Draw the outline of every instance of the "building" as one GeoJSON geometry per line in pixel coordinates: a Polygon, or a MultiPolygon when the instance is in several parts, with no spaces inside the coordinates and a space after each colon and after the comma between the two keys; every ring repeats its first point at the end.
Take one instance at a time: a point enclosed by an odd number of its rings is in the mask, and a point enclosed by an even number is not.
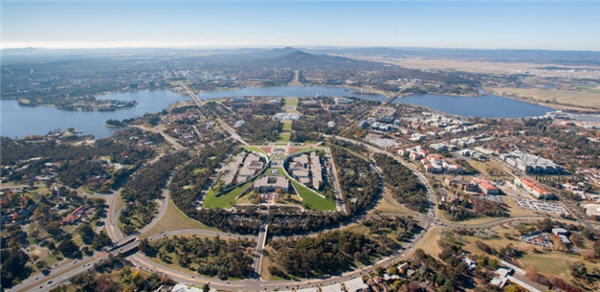
{"type": "Polygon", "coordinates": [[[278,113],[273,116],[274,121],[275,120],[298,120],[300,119],[302,115],[298,113],[278,113]]]}
{"type": "Polygon", "coordinates": [[[357,278],[353,279],[344,282],[344,286],[345,286],[347,292],[357,292],[368,291],[368,285],[365,284],[361,276],[357,278]]]}
{"type": "Polygon", "coordinates": [[[532,233],[524,235],[521,236],[521,240],[526,243],[529,244],[541,247],[548,248],[552,248],[553,244],[547,233],[535,232],[532,233]]]}
{"type": "Polygon", "coordinates": [[[567,236],[568,236],[569,232],[569,231],[563,228],[553,228],[552,231],[552,233],[560,239],[563,244],[567,245],[571,245],[571,243],[567,236]]]}
{"type": "Polygon", "coordinates": [[[525,178],[517,178],[513,181],[515,186],[523,188],[536,198],[539,199],[550,199],[554,198],[554,195],[548,190],[535,181],[525,178]]]}
{"type": "Polygon", "coordinates": [[[478,192],[478,186],[477,184],[470,181],[463,180],[459,179],[454,179],[446,178],[444,182],[447,186],[463,191],[470,192],[478,192]]]}
{"type": "Polygon", "coordinates": [[[292,177],[296,178],[294,179],[309,178],[309,172],[308,170],[298,169],[292,171],[292,177]]]}
{"type": "Polygon", "coordinates": [[[513,152],[508,154],[503,154],[499,157],[507,164],[528,174],[533,173],[549,174],[560,173],[564,171],[564,168],[550,160],[536,156],[536,155],[529,154],[518,151],[513,152]]]}
{"type": "Polygon", "coordinates": [[[315,152],[311,152],[310,156],[311,164],[312,185],[315,190],[319,190],[320,187],[323,181],[322,170],[322,165],[321,165],[319,156],[315,152]]]}
{"type": "Polygon", "coordinates": [[[288,180],[284,176],[278,175],[264,175],[255,181],[253,188],[256,192],[263,193],[276,192],[287,193],[289,189],[288,187],[289,185],[288,180]]]}
{"type": "Polygon", "coordinates": [[[84,205],[82,205],[70,213],[61,220],[61,224],[72,224],[78,222],[83,219],[86,215],[85,211],[88,207],[84,205]]]}
{"type": "Polygon", "coordinates": [[[499,193],[499,189],[492,183],[486,180],[477,178],[473,178],[473,182],[477,185],[482,192],[487,195],[498,195],[499,193]]]}
{"type": "Polygon", "coordinates": [[[586,204],[583,206],[586,212],[586,215],[593,217],[597,220],[600,220],[600,204],[586,204]]]}
{"type": "Polygon", "coordinates": [[[342,292],[344,291],[341,284],[338,283],[330,285],[321,287],[321,292],[342,292]]]}

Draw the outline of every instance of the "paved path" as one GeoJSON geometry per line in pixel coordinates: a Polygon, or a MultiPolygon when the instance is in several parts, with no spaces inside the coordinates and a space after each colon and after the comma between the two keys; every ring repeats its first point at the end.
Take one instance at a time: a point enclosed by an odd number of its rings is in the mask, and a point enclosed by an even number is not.
{"type": "Polygon", "coordinates": [[[254,274],[256,278],[260,279],[261,275],[261,269],[263,257],[264,253],[263,252],[266,242],[268,231],[268,224],[262,224],[260,227],[258,236],[257,241],[257,245],[255,250],[254,265],[254,274]]]}

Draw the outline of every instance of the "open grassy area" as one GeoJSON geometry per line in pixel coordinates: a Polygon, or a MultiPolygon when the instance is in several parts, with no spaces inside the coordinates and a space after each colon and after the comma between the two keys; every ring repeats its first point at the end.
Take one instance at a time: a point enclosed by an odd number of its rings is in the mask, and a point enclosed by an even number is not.
{"type": "Polygon", "coordinates": [[[492,176],[508,175],[503,169],[501,165],[499,165],[497,161],[492,161],[482,162],[473,160],[469,160],[468,162],[472,167],[476,169],[481,173],[485,175],[494,175],[492,176]]]}
{"type": "Polygon", "coordinates": [[[600,109],[600,101],[598,98],[598,89],[592,88],[581,88],[576,90],[572,89],[553,88],[549,89],[535,88],[493,88],[494,93],[509,97],[514,97],[531,102],[542,104],[548,106],[560,105],[571,106],[576,106],[600,109]]]}
{"type": "Polygon", "coordinates": [[[415,246],[415,250],[421,248],[424,252],[437,258],[440,253],[441,253],[441,249],[438,243],[441,237],[441,232],[442,228],[437,226],[436,226],[429,229],[421,241],[415,246]]]}
{"type": "Polygon", "coordinates": [[[463,236],[465,245],[464,246],[464,250],[477,254],[485,255],[485,253],[476,247],[475,241],[480,240],[484,242],[490,246],[498,250],[505,247],[509,244],[517,245],[520,244],[520,241],[510,239],[506,236],[517,239],[519,235],[518,231],[513,227],[509,225],[502,225],[489,229],[497,235],[490,238],[482,238],[475,236],[463,236]]]}
{"type": "Polygon", "coordinates": [[[282,130],[284,131],[288,131],[292,130],[292,121],[282,121],[282,130]]]}
{"type": "Polygon", "coordinates": [[[264,154],[266,155],[266,153],[264,151],[257,147],[252,147],[246,146],[243,148],[249,151],[252,151],[264,154]]]}
{"type": "Polygon", "coordinates": [[[348,226],[341,229],[359,234],[366,235],[364,236],[369,236],[370,231],[369,228],[362,224],[352,224],[348,226]]]}
{"type": "Polygon", "coordinates": [[[448,215],[447,211],[441,210],[439,210],[438,215],[442,220],[447,221],[459,223],[468,225],[481,224],[504,218],[509,218],[507,217],[495,217],[485,216],[473,218],[465,220],[455,221],[450,220],[450,216],[448,215]]]}
{"type": "Polygon", "coordinates": [[[279,133],[279,134],[276,142],[281,143],[286,143],[290,141],[291,133],[289,132],[283,132],[279,133]]]}
{"type": "Polygon", "coordinates": [[[291,98],[287,98],[283,99],[285,100],[285,105],[288,106],[297,106],[298,104],[299,99],[296,97],[289,97],[291,98]]]}
{"type": "Polygon", "coordinates": [[[408,215],[408,213],[405,209],[399,208],[390,203],[387,198],[384,197],[379,200],[374,208],[369,212],[370,214],[383,213],[396,213],[400,215],[408,215]]]}
{"type": "Polygon", "coordinates": [[[218,231],[218,229],[213,227],[208,226],[189,217],[175,206],[175,205],[169,198],[167,209],[163,217],[148,231],[141,235],[142,238],[145,238],[154,234],[158,234],[164,232],[173,230],[188,229],[200,229],[218,231]]]}
{"type": "MultiPolygon", "coordinates": [[[[52,255],[52,252],[46,247],[39,247],[39,246],[29,253],[30,256],[35,256],[39,257],[39,260],[46,262],[47,266],[51,266],[58,262],[59,262],[58,257],[57,256],[61,254],[58,254],[52,255]]],[[[42,269],[37,268],[35,265],[31,265],[32,268],[34,273],[36,273],[42,270],[42,269]]],[[[68,263],[72,260],[67,260],[68,263]]]]}
{"type": "Polygon", "coordinates": [[[210,208],[229,208],[233,207],[233,203],[238,196],[252,184],[252,182],[248,182],[240,186],[235,188],[228,192],[217,197],[215,191],[211,189],[206,195],[203,203],[203,207],[210,208]]]}
{"type": "Polygon", "coordinates": [[[298,183],[291,181],[298,193],[302,197],[305,207],[316,210],[335,210],[336,206],[334,202],[330,200],[321,197],[315,194],[308,189],[304,186],[298,183]]]}
{"type": "Polygon", "coordinates": [[[551,252],[538,254],[534,253],[529,253],[518,259],[519,263],[524,267],[533,266],[537,269],[538,273],[556,276],[557,277],[568,280],[572,280],[573,278],[570,274],[569,266],[576,262],[584,262],[589,270],[600,267],[599,264],[584,261],[578,256],[556,251],[551,252]]]}

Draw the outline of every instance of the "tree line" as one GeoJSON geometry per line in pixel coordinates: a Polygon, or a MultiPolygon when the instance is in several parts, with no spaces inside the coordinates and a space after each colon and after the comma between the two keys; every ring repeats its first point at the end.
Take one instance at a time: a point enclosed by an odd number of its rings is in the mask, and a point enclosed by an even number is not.
{"type": "Polygon", "coordinates": [[[148,256],[152,257],[156,257],[167,263],[175,263],[182,267],[196,271],[200,274],[210,276],[216,276],[221,279],[225,279],[233,277],[238,278],[245,278],[251,276],[253,260],[251,254],[252,247],[255,246],[254,240],[244,239],[240,239],[224,240],[218,237],[213,238],[193,236],[191,237],[176,236],[169,238],[163,238],[151,242],[145,239],[140,242],[139,249],[148,256]]]}
{"type": "Polygon", "coordinates": [[[410,209],[420,212],[426,212],[428,208],[427,192],[426,188],[410,170],[388,155],[379,153],[374,155],[377,165],[382,169],[383,177],[387,187],[391,189],[393,197],[399,202],[406,205],[410,209]]]}
{"type": "Polygon", "coordinates": [[[157,205],[154,200],[161,198],[161,193],[167,182],[172,170],[189,159],[188,153],[180,152],[173,154],[168,154],[162,157],[157,161],[138,170],[124,185],[121,192],[121,197],[125,203],[125,207],[122,211],[119,217],[119,221],[123,224],[123,231],[127,234],[131,234],[149,224],[157,211],[157,205]]]}

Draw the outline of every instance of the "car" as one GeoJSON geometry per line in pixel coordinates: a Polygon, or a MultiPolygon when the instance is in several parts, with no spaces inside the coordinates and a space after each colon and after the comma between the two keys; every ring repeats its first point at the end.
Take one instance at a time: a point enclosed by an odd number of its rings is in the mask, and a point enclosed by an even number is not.
{"type": "Polygon", "coordinates": [[[46,283],[48,284],[52,284],[52,280],[51,280],[46,283]]]}

